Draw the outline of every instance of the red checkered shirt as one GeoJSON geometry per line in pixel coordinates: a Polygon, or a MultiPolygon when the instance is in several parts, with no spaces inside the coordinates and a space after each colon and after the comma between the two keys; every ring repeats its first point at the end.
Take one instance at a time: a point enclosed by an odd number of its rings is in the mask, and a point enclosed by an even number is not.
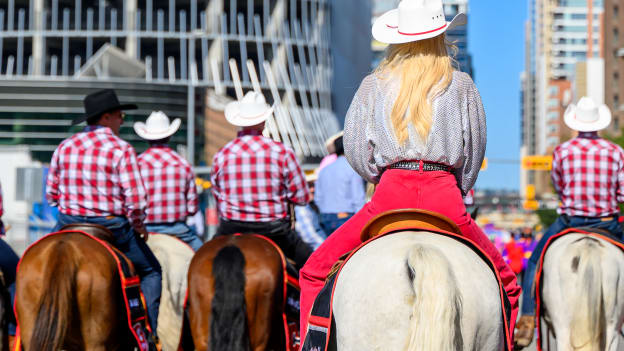
{"type": "Polygon", "coordinates": [[[598,138],[576,138],[558,146],[553,152],[553,168],[551,173],[554,186],[561,199],[561,204],[557,213],[571,216],[600,217],[610,216],[619,213],[618,203],[624,202],[624,149],[608,141],[598,138]]]}
{"type": "Polygon", "coordinates": [[[211,178],[213,187],[213,192],[217,200],[219,216],[224,219],[248,222],[271,222],[289,217],[289,203],[304,205],[310,201],[310,194],[305,179],[295,155],[291,149],[280,143],[264,137],[258,133],[249,131],[239,133],[239,137],[230,142],[214,156],[212,174],[211,178]]]}
{"type": "Polygon", "coordinates": [[[187,216],[193,216],[198,211],[198,197],[195,182],[195,176],[189,163],[172,149],[165,145],[156,145],[151,147],[138,157],[138,161],[142,178],[148,194],[148,200],[147,215],[145,223],[171,223],[186,220],[187,216]]]}
{"type": "Polygon", "coordinates": [[[143,220],[147,203],[146,194],[140,175],[135,152],[131,145],[114,135],[110,128],[102,127],[87,127],[84,132],[78,133],[62,142],[53,154],[46,186],[46,193],[49,204],[59,208],[60,212],[67,215],[92,217],[99,216],[126,216],[132,220],[143,220]]]}

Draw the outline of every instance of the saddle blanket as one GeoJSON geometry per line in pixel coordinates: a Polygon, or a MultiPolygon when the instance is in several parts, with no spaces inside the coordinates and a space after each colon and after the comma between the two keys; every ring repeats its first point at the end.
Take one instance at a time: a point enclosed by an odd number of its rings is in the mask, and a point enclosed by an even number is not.
{"type": "MultiPolygon", "coordinates": [[[[372,238],[363,243],[350,253],[347,257],[340,265],[338,269],[333,275],[329,277],[325,285],[315,300],[308,323],[306,337],[302,347],[302,351],[334,351],[337,349],[335,337],[335,332],[336,328],[333,316],[333,296],[337,279],[343,267],[356,252],[369,243],[387,235],[391,235],[398,231],[393,231],[372,238]]],[[[504,291],[502,282],[500,275],[491,259],[472,241],[458,234],[453,233],[440,230],[413,228],[403,228],[402,230],[422,230],[428,233],[434,233],[450,237],[463,243],[478,254],[492,270],[496,277],[499,286],[500,292],[506,341],[505,344],[505,351],[512,351],[513,347],[509,333],[509,324],[511,316],[511,305],[504,291]]]]}
{"type": "MultiPolygon", "coordinates": [[[[300,313],[300,287],[298,281],[298,277],[292,274],[293,268],[289,265],[283,252],[278,245],[268,238],[261,235],[251,234],[243,234],[246,235],[252,235],[265,240],[275,247],[281,257],[284,281],[283,296],[284,305],[282,317],[285,339],[286,351],[299,351],[300,347],[300,323],[299,319],[300,313]]],[[[193,345],[187,318],[185,318],[183,325],[181,338],[178,350],[195,350],[193,345]]],[[[186,296],[184,307],[186,311],[188,300],[188,290],[186,296]]]]}
{"type": "MultiPolygon", "coordinates": [[[[133,265],[123,253],[106,242],[82,231],[70,230],[72,231],[62,231],[48,234],[29,246],[24,255],[32,247],[42,240],[50,236],[61,235],[69,233],[78,233],[88,237],[102,245],[111,255],[116,263],[120,278],[122,294],[124,298],[128,327],[139,351],[157,351],[156,346],[152,340],[152,332],[148,322],[145,300],[140,287],[140,279],[136,274],[133,265]]],[[[19,324],[18,320],[15,348],[13,351],[21,351],[21,342],[19,324]]]]}
{"type": "Polygon", "coordinates": [[[536,315],[537,339],[536,346],[538,351],[543,351],[542,344],[543,338],[542,334],[541,321],[542,304],[540,287],[542,282],[543,262],[547,251],[552,243],[563,236],[571,233],[582,234],[602,239],[618,247],[624,251],[624,243],[621,242],[608,235],[590,231],[591,229],[586,230],[577,228],[572,228],[564,230],[564,231],[553,236],[547,241],[545,245],[539,260],[538,266],[536,270],[535,283],[535,293],[536,305],[536,315]]]}

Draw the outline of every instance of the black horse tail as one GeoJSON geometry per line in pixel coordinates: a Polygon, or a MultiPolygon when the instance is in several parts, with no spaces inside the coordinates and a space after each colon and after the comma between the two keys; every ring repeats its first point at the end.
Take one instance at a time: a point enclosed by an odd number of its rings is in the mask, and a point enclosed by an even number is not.
{"type": "Polygon", "coordinates": [[[212,308],[210,350],[215,351],[250,351],[250,341],[248,331],[245,295],[245,259],[240,249],[235,246],[226,246],[218,252],[213,262],[212,273],[214,280],[214,296],[212,302],[212,308]]]}

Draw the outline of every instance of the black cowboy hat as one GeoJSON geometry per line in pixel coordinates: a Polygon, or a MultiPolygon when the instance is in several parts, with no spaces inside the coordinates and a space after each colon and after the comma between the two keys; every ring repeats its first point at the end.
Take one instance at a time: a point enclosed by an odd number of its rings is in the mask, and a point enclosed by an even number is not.
{"type": "Polygon", "coordinates": [[[129,110],[139,108],[134,104],[120,104],[116,94],[113,89],[104,89],[88,95],[84,98],[83,102],[85,109],[85,114],[73,120],[71,125],[75,125],[104,113],[116,110],[129,110]]]}

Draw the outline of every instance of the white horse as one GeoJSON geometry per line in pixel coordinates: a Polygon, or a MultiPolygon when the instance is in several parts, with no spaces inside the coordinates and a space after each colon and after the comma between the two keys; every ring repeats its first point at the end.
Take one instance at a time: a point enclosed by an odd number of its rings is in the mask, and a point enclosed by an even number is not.
{"type": "Polygon", "coordinates": [[[565,351],[591,351],[606,350],[611,351],[624,350],[624,339],[620,332],[624,318],[624,255],[618,247],[604,240],[581,234],[567,234],[555,241],[546,252],[543,265],[542,302],[545,311],[542,316],[541,330],[545,340],[542,343],[545,350],[551,344],[550,350],[565,351]]]}
{"type": "Polygon", "coordinates": [[[162,270],[162,289],[159,312],[157,333],[160,339],[163,351],[176,351],[180,340],[180,336],[182,328],[184,302],[187,288],[187,275],[189,265],[194,253],[190,246],[179,240],[168,235],[160,234],[150,234],[147,243],[160,263],[162,270]]]}
{"type": "Polygon", "coordinates": [[[483,260],[470,248],[455,240],[441,235],[424,232],[403,232],[390,235],[373,241],[361,249],[347,262],[338,278],[334,294],[333,312],[336,324],[336,343],[339,351],[372,350],[450,351],[462,350],[499,351],[504,349],[504,327],[499,289],[495,276],[483,260]]]}

